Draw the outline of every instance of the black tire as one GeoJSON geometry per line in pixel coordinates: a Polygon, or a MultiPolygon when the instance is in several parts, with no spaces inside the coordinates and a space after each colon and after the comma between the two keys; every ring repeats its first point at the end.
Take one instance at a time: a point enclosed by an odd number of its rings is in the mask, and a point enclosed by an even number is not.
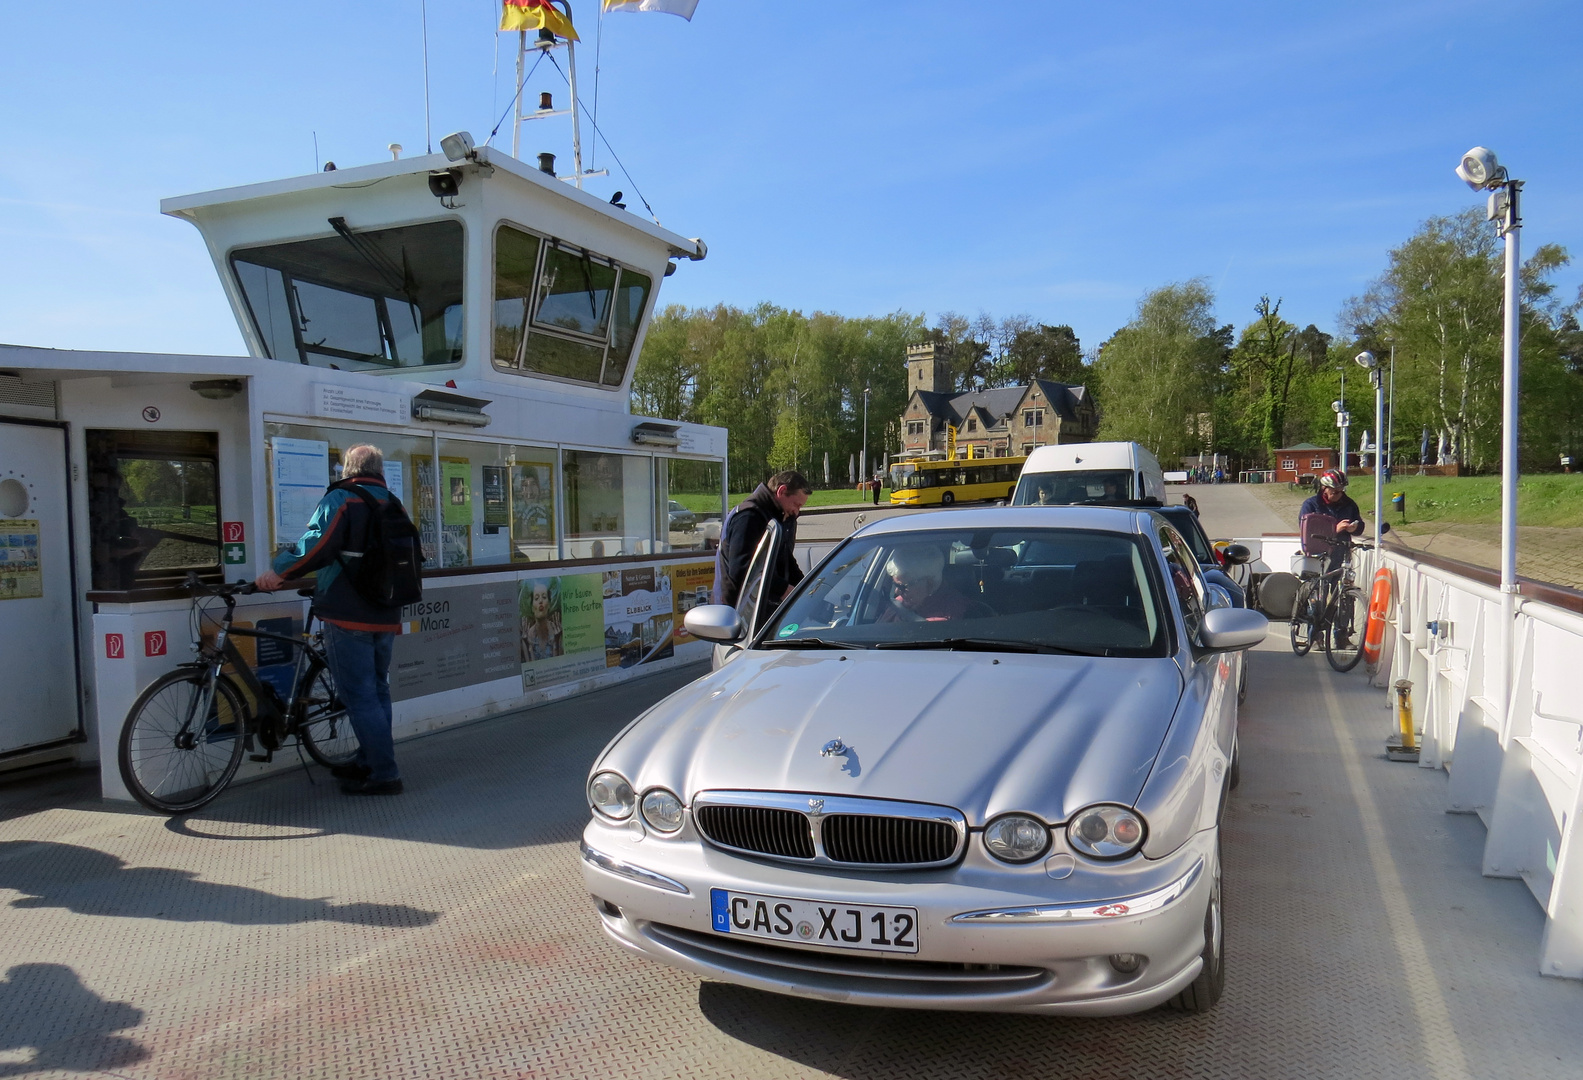
{"type": "Polygon", "coordinates": [[[1225,985],[1224,932],[1219,844],[1218,840],[1210,896],[1205,915],[1205,946],[1202,954],[1203,968],[1194,981],[1168,1002],[1171,1008],[1180,1012],[1201,1013],[1209,1011],[1220,998],[1225,985]]]}
{"type": "Polygon", "coordinates": [[[207,673],[188,669],[170,672],[151,683],[133,704],[124,723],[118,744],[118,763],[123,782],[137,801],[150,809],[171,815],[195,810],[212,800],[231,781],[241,762],[249,718],[241,696],[226,677],[216,680],[207,715],[199,726],[190,720],[207,683],[207,673]]]}
{"type": "Polygon", "coordinates": [[[1233,753],[1230,765],[1228,769],[1228,776],[1227,783],[1228,789],[1236,789],[1240,783],[1240,739],[1234,745],[1233,753]]]}
{"type": "Polygon", "coordinates": [[[1361,590],[1355,587],[1349,587],[1338,592],[1328,613],[1324,645],[1327,658],[1337,672],[1351,671],[1361,659],[1367,616],[1367,602],[1361,590]]]}
{"type": "Polygon", "coordinates": [[[1290,629],[1291,644],[1295,655],[1300,657],[1306,655],[1314,645],[1314,625],[1312,620],[1313,590],[1311,583],[1304,583],[1299,588],[1293,607],[1290,629]]]}
{"type": "Polygon", "coordinates": [[[942,505],[952,505],[955,501],[954,493],[950,491],[947,491],[942,494],[941,500],[942,505]]]}
{"type": "Polygon", "coordinates": [[[332,676],[328,667],[315,661],[310,663],[299,685],[295,705],[299,739],[311,757],[322,765],[332,768],[352,764],[356,759],[360,746],[345,709],[335,692],[332,676]]]}
{"type": "Polygon", "coordinates": [[[1248,673],[1248,659],[1244,652],[1242,659],[1237,696],[1237,702],[1240,707],[1244,703],[1247,695],[1248,673]]]}

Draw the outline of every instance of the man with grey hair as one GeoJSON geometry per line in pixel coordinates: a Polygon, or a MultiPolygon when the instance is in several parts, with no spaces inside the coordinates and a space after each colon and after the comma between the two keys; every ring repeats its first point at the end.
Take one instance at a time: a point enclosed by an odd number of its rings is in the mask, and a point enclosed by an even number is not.
{"type": "Polygon", "coordinates": [[[337,692],[360,744],[356,761],[330,770],[341,780],[343,793],[362,795],[395,795],[404,789],[394,756],[389,671],[395,634],[399,627],[400,609],[371,602],[356,588],[356,568],[369,542],[373,509],[358,492],[362,491],[381,504],[399,500],[385,486],[383,454],[375,445],[350,446],[342,455],[342,479],[332,484],[319,504],[299,542],[277,553],[270,569],[257,577],[256,586],[267,591],[278,590],[286,580],[316,573],[314,608],[323,625],[326,653],[337,692]]]}
{"type": "Polygon", "coordinates": [[[988,610],[981,604],[976,605],[954,589],[943,584],[945,559],[940,549],[932,544],[910,544],[897,547],[886,562],[885,570],[891,581],[892,603],[876,617],[876,622],[898,622],[943,621],[965,617],[977,617],[988,610]]]}

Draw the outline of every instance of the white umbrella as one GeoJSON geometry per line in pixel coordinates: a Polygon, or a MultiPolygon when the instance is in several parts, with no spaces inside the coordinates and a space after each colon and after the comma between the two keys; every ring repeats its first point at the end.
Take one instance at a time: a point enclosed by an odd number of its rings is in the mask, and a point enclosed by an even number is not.
{"type": "Polygon", "coordinates": [[[829,452],[825,451],[823,457],[823,466],[824,484],[828,487],[830,483],[830,463],[829,452]]]}

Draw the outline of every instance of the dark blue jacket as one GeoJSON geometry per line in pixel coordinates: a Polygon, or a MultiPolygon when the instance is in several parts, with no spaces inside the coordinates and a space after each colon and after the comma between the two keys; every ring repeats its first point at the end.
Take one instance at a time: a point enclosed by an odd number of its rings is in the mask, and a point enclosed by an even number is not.
{"type": "Polygon", "coordinates": [[[1326,503],[1322,494],[1316,494],[1305,500],[1300,509],[1299,521],[1313,514],[1317,514],[1334,519],[1335,521],[1350,520],[1359,523],[1353,534],[1363,532],[1363,515],[1355,501],[1344,493],[1333,503],[1326,503]]]}
{"type": "MultiPolygon", "coordinates": [[[[341,488],[331,488],[321,501],[298,543],[277,553],[271,565],[275,572],[288,580],[316,572],[315,611],[322,620],[346,629],[391,632],[399,629],[400,608],[374,605],[360,595],[342,569],[338,555],[354,571],[365,545],[371,510],[359,495],[341,488]]],[[[351,480],[382,502],[394,498],[379,477],[358,477],[351,480]]]]}

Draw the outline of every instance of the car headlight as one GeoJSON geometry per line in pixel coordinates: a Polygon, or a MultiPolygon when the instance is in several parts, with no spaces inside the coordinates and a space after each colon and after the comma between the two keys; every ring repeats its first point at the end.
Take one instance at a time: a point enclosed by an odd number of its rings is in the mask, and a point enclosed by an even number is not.
{"type": "Polygon", "coordinates": [[[1001,860],[1014,863],[1028,862],[1044,854],[1050,844],[1050,833],[1048,827],[1042,822],[1024,815],[1011,814],[997,818],[986,826],[984,833],[984,845],[990,853],[1001,860]]]}
{"type": "Polygon", "coordinates": [[[1139,815],[1125,807],[1110,805],[1097,805],[1083,809],[1072,817],[1067,826],[1067,838],[1072,847],[1078,851],[1097,858],[1119,858],[1133,853],[1142,845],[1146,832],[1145,823],[1139,815]]]}
{"type": "Polygon", "coordinates": [[[602,815],[615,820],[624,820],[630,816],[634,808],[635,797],[630,784],[618,774],[613,772],[603,772],[594,776],[589,783],[588,794],[590,805],[602,815]]]}
{"type": "Polygon", "coordinates": [[[678,797],[669,791],[662,788],[657,788],[647,793],[642,800],[641,811],[644,821],[659,832],[672,833],[681,828],[683,817],[683,806],[678,797]]]}

